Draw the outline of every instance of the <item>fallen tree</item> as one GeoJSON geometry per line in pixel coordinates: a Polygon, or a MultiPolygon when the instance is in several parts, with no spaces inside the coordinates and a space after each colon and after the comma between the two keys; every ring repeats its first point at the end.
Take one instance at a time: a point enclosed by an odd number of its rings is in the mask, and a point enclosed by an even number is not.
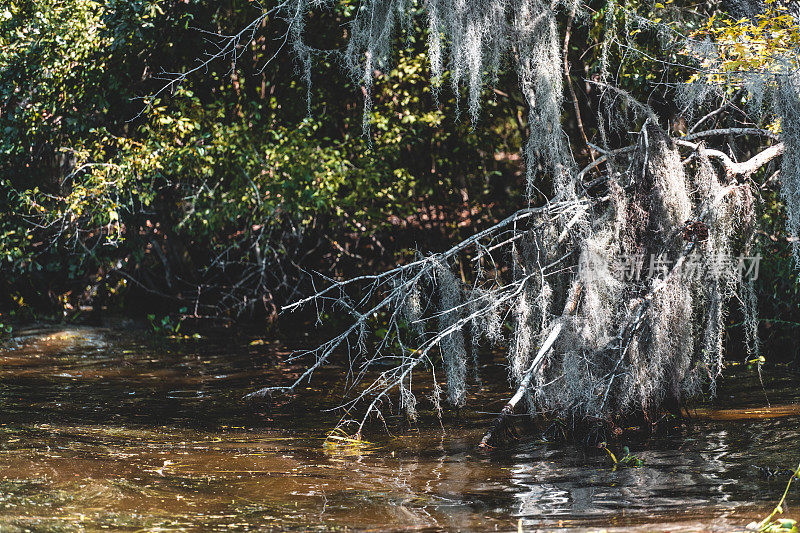
{"type": "MultiPolygon", "coordinates": [[[[564,78],[571,84],[568,58],[570,29],[592,11],[591,2],[530,0],[429,0],[422,5],[428,20],[428,49],[436,88],[448,71],[455,91],[467,88],[469,114],[477,121],[481,89],[497,75],[502,57],[510,57],[519,79],[519,90],[528,106],[528,137],[525,149],[529,197],[536,207],[527,207],[445,251],[429,255],[382,273],[338,281],[319,275],[325,286],[313,295],[284,307],[286,313],[307,305],[348,314],[352,320],[344,332],[318,347],[295,356],[311,358],[308,368],[294,383],[267,387],[249,396],[293,391],[336,354],[347,354],[353,383],[371,377],[342,407],[356,436],[394,400],[410,419],[416,418],[415,373],[423,367],[434,374],[433,404],[440,410],[442,397],[457,408],[466,404],[468,370],[482,344],[505,344],[512,397],[483,443],[487,445],[524,398],[532,415],[563,420],[572,428],[590,427],[613,431],[631,418],[653,424],[666,409],[676,411],[686,399],[713,389],[723,367],[723,338],[729,301],[741,303],[750,355],[759,351],[752,283],[758,259],[752,240],[757,227],[758,181],[752,179],[783,155],[780,177],[789,214],[788,233],[797,236],[800,205],[797,152],[800,100],[794,58],[782,49],[742,73],[729,65],[725,49],[640,14],[636,3],[607,2],[598,75],[590,83],[597,91],[596,145],[588,141],[576,99],[573,106],[591,160],[580,169],[561,124],[565,93],[564,78]],[[613,47],[658,63],[703,73],[671,95],[683,103],[678,130],[650,106],[614,84],[609,75],[613,47]],[[663,58],[654,58],[630,36],[633,28],[663,40],[663,58]],[[750,111],[731,116],[730,87],[759,100],[750,111]],[[386,316],[385,331],[369,349],[366,338],[377,315],[386,316]],[[471,274],[455,273],[455,264],[474,266],[471,274]],[[731,141],[744,138],[750,146],[734,149],[731,141]],[[689,50],[678,65],[674,49],[689,50]],[[764,113],[764,92],[774,106],[764,113]],[[509,335],[503,335],[503,323],[511,325],[509,335]],[[364,406],[357,420],[349,414],[364,406]],[[781,131],[768,123],[777,117],[781,131]],[[738,124],[742,115],[753,123],[738,124]]],[[[376,70],[389,59],[393,31],[412,15],[412,5],[404,1],[370,0],[362,3],[350,27],[350,44],[340,57],[366,92],[365,127],[369,127],[369,89],[376,70]]],[[[289,40],[308,77],[316,50],[303,43],[302,26],[306,11],[319,3],[296,0],[275,8],[290,20],[289,40]]]]}

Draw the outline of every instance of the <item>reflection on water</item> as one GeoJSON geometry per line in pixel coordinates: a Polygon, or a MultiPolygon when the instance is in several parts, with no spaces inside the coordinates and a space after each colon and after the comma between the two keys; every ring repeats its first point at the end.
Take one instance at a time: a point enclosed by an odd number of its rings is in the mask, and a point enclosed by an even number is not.
{"type": "MultiPolygon", "coordinates": [[[[0,531],[46,530],[193,530],[308,529],[513,531],[573,527],[581,529],[731,530],[763,514],[782,491],[786,477],[767,477],[758,467],[793,468],[799,455],[795,379],[784,376],[769,393],[782,403],[767,410],[760,384],[747,376],[732,379],[721,387],[720,408],[697,409],[694,424],[675,435],[641,444],[630,443],[632,451],[646,462],[641,468],[613,468],[607,455],[579,447],[528,440],[489,455],[474,448],[492,415],[469,415],[445,420],[445,432],[434,422],[392,436],[377,427],[372,435],[375,445],[356,452],[323,447],[323,437],[338,419],[331,411],[342,394],[341,368],[327,368],[293,401],[280,397],[266,404],[247,404],[241,396],[266,382],[286,383],[302,369],[280,361],[287,354],[281,347],[227,339],[155,344],[142,337],[109,330],[40,328],[24,331],[0,356],[0,531]]],[[[474,392],[473,405],[501,406],[503,390],[474,392]]],[[[799,498],[794,490],[789,496],[789,517],[799,498]]]]}

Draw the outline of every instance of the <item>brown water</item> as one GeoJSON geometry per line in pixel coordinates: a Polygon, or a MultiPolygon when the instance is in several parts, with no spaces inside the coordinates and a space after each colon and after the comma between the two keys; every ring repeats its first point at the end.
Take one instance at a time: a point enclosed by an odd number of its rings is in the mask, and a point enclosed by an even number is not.
{"type": "MultiPolygon", "coordinates": [[[[615,468],[604,452],[524,438],[503,451],[484,453],[474,447],[493,416],[474,412],[445,416],[444,429],[430,417],[414,429],[389,433],[375,426],[368,436],[375,444],[359,449],[324,447],[324,437],[339,418],[327,409],[336,406],[342,394],[341,368],[327,368],[298,397],[254,404],[240,398],[264,383],[284,384],[302,368],[284,363],[285,347],[234,339],[153,342],[143,333],[124,333],[100,329],[52,327],[17,331],[19,336],[0,356],[0,531],[157,531],[336,530],[507,531],[568,528],[657,531],[736,530],[768,513],[782,492],[788,475],[765,475],[764,469],[792,469],[800,456],[797,378],[787,374],[764,380],[774,405],[768,409],[758,380],[746,370],[722,382],[718,405],[698,409],[694,423],[669,437],[631,445],[631,451],[646,462],[639,468],[615,468]]],[[[495,411],[503,404],[503,389],[474,392],[469,405],[495,411]]],[[[797,518],[798,491],[790,491],[787,516],[797,518]]]]}

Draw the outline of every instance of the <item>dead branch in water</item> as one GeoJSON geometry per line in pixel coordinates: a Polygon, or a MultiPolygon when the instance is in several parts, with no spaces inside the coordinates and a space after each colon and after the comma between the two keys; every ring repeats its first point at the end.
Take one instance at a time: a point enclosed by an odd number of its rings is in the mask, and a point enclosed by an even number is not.
{"type": "MultiPolygon", "coordinates": [[[[329,285],[314,294],[283,307],[282,312],[291,312],[305,305],[313,304],[320,308],[326,304],[338,306],[355,318],[354,323],[343,332],[315,349],[299,352],[292,359],[312,355],[316,362],[290,385],[263,388],[247,395],[246,398],[262,397],[272,392],[290,392],[309,378],[320,367],[325,364],[335,350],[345,346],[349,354],[352,347],[363,347],[363,338],[367,328],[367,321],[378,313],[388,311],[395,305],[407,300],[412,290],[438,265],[445,264],[459,254],[475,246],[477,259],[490,255],[492,251],[514,243],[511,239],[495,243],[509,226],[514,226],[536,216],[545,216],[551,221],[580,210],[585,202],[579,201],[549,203],[541,207],[521,209],[494,225],[474,235],[443,252],[427,256],[379,274],[360,276],[341,281],[328,279],[329,285]],[[354,304],[346,298],[346,290],[362,283],[366,284],[361,300],[354,304]],[[357,306],[365,304],[375,294],[389,287],[388,293],[375,304],[360,312],[357,306]],[[354,335],[358,338],[354,344],[349,343],[354,335]]],[[[399,310],[395,309],[391,314],[392,321],[399,318],[399,310]]],[[[384,340],[375,350],[380,352],[386,345],[384,340]]],[[[421,347],[424,354],[428,351],[421,347]]]]}
{"type": "MultiPolygon", "coordinates": [[[[434,375],[433,401],[438,411],[441,394],[436,374],[439,358],[444,362],[448,401],[457,407],[465,401],[466,358],[464,332],[472,331],[474,340],[482,335],[496,343],[502,317],[513,316],[518,325],[513,337],[509,365],[515,367],[516,390],[480,443],[487,447],[505,431],[508,420],[523,398],[550,397],[546,387],[567,378],[565,372],[576,365],[569,353],[575,343],[592,342],[579,353],[587,361],[594,359],[601,373],[592,380],[596,405],[576,405],[580,412],[594,419],[605,419],[613,397],[615,411],[626,399],[634,373],[650,371],[639,352],[660,335],[658,322],[684,280],[679,275],[686,259],[700,244],[680,241],[682,223],[687,217],[712,224],[740,200],[726,201],[734,192],[747,190],[748,184],[708,182],[703,200],[694,210],[686,197],[680,212],[650,237],[652,249],[673,254],[671,268],[647,287],[629,287],[601,278],[584,278],[576,268],[598,239],[609,231],[608,224],[630,214],[635,207],[620,201],[618,178],[609,175],[606,196],[547,203],[540,207],[523,209],[441,253],[429,255],[379,274],[359,276],[345,281],[324,278],[327,284],[313,295],[286,306],[283,311],[292,311],[304,305],[315,305],[320,313],[331,306],[352,316],[353,322],[345,331],[316,348],[293,355],[293,359],[312,355],[313,363],[290,385],[265,387],[247,396],[253,398],[273,392],[292,392],[339,351],[347,356],[350,387],[365,380],[368,370],[387,363],[355,396],[339,406],[349,414],[360,404],[366,405],[359,419],[343,418],[340,427],[353,424],[358,437],[373,416],[383,420],[382,411],[397,391],[400,407],[412,420],[416,415],[413,379],[416,368],[427,367],[434,375]],[[621,316],[600,326],[617,330],[605,340],[592,338],[598,302],[604,306],[604,298],[625,298],[621,316]],[[459,255],[471,252],[476,271],[470,286],[449,271],[459,255]],[[558,318],[551,318],[546,311],[552,292],[552,285],[572,286],[558,318]],[[367,349],[366,336],[376,316],[386,315],[385,332],[374,347],[367,349]],[[531,338],[543,339],[536,353],[527,358],[531,338]]],[[[648,133],[646,123],[636,145],[607,152],[575,176],[581,178],[601,161],[627,157],[634,177],[628,195],[645,194],[639,201],[655,202],[681,192],[686,185],[682,173],[689,160],[680,161],[677,147],[690,148],[702,164],[712,158],[721,161],[726,175],[748,176],[783,152],[783,145],[775,145],[740,164],[700,144],[660,137],[657,128],[648,133]]],[[[554,397],[555,411],[576,408],[575,399],[554,397]]],[[[639,401],[650,402],[648,389],[642,390],[639,401]]],[[[608,250],[626,251],[618,245],[601,244],[608,250]]],[[[640,224],[625,231],[643,231],[650,226],[640,224]]],[[[566,387],[557,394],[584,394],[566,387]]],[[[602,239],[615,239],[613,232],[602,239]]],[[[716,320],[713,308],[709,320],[716,320]]]]}
{"type": "Polygon", "coordinates": [[[515,393],[502,409],[500,415],[496,418],[491,427],[478,445],[483,448],[492,447],[492,442],[507,431],[508,419],[513,413],[517,405],[527,392],[534,372],[538,369],[552,349],[555,342],[563,329],[566,317],[573,314],[577,308],[581,292],[581,286],[576,284],[572,296],[565,307],[562,317],[555,323],[545,341],[540,348],[530,366],[524,375],[515,393]]]}

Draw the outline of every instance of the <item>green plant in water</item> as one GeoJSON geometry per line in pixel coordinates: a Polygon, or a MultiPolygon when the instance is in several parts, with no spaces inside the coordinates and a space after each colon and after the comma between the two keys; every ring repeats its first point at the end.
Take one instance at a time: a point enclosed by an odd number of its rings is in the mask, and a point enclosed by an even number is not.
{"type": "MultiPolygon", "coordinates": [[[[170,315],[165,315],[159,319],[155,314],[148,314],[147,318],[150,323],[153,333],[158,336],[163,336],[176,335],[179,333],[183,319],[179,316],[178,318],[174,318],[170,315]]],[[[179,314],[182,315],[188,311],[186,307],[179,309],[179,314]]]]}
{"type": "MultiPolygon", "coordinates": [[[[5,322],[0,321],[0,343],[7,340],[11,338],[13,333],[13,327],[9,324],[3,323],[5,322]]],[[[2,314],[0,314],[0,318],[2,318],[2,314]]]]}
{"type": "Polygon", "coordinates": [[[772,513],[760,522],[751,522],[746,528],[750,530],[768,533],[783,533],[790,532],[794,533],[798,532],[797,521],[793,519],[782,518],[772,519],[777,515],[783,513],[783,505],[793,481],[800,476],[800,465],[799,463],[789,480],[782,496],[772,513]]]}
{"type": "Polygon", "coordinates": [[[4,318],[3,313],[0,313],[0,344],[11,339],[13,335],[13,329],[12,325],[6,322],[10,318],[14,319],[12,318],[16,315],[16,311],[12,311],[5,316],[4,318]]]}
{"type": "Polygon", "coordinates": [[[640,467],[644,464],[644,460],[630,453],[628,446],[623,446],[622,451],[622,456],[619,460],[614,453],[608,448],[605,442],[603,442],[599,446],[606,451],[614,463],[614,468],[621,465],[621,466],[640,467]]]}

